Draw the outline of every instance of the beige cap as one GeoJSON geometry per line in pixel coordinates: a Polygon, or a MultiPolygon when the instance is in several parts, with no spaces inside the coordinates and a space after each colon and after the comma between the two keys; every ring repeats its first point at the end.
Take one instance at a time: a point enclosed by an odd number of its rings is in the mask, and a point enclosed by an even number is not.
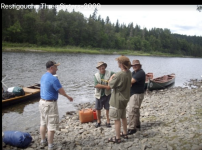
{"type": "Polygon", "coordinates": [[[105,65],[105,69],[107,66],[107,64],[103,62],[98,62],[96,68],[98,69],[101,65],[105,65]]]}

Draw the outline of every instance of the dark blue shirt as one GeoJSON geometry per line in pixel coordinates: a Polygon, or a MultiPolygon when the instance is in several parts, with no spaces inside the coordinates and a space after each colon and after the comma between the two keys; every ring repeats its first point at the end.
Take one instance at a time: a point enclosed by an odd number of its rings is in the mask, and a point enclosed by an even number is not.
{"type": "Polygon", "coordinates": [[[134,70],[132,73],[132,79],[133,77],[136,81],[136,82],[132,84],[131,91],[131,96],[134,94],[139,94],[144,93],[145,77],[146,79],[145,72],[141,69],[136,72],[134,70]]]}
{"type": "Polygon", "coordinates": [[[47,72],[41,77],[40,85],[41,89],[40,87],[40,95],[42,99],[49,100],[57,100],[58,98],[58,91],[61,87],[62,89],[62,87],[58,79],[59,78],[54,77],[51,73],[47,72]]]}

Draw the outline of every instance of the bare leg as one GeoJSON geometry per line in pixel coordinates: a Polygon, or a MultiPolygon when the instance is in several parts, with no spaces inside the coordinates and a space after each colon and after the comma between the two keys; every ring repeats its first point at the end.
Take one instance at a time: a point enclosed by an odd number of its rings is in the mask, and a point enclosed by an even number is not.
{"type": "Polygon", "coordinates": [[[96,110],[97,116],[97,122],[100,123],[101,121],[101,110],[96,110]]]}
{"type": "Polygon", "coordinates": [[[45,136],[47,129],[46,125],[42,125],[44,126],[40,126],[40,130],[41,140],[45,140],[45,136]]]}
{"type": "Polygon", "coordinates": [[[53,144],[53,140],[55,131],[48,131],[48,144],[53,144]]]}
{"type": "Polygon", "coordinates": [[[106,113],[107,123],[110,123],[109,114],[109,110],[106,110],[106,113]]]}
{"type": "Polygon", "coordinates": [[[126,136],[127,132],[127,119],[125,118],[122,119],[123,130],[123,134],[125,134],[126,136]]]}
{"type": "Polygon", "coordinates": [[[116,135],[116,139],[120,139],[120,132],[121,124],[120,120],[115,120],[115,129],[116,135]]]}

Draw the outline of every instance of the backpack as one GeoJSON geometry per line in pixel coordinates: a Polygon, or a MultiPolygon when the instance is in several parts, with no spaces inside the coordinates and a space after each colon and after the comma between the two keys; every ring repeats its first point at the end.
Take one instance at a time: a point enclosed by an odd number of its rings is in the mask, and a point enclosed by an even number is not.
{"type": "Polygon", "coordinates": [[[21,96],[26,94],[25,93],[22,87],[15,86],[17,87],[14,87],[12,92],[17,96],[21,96]]]}

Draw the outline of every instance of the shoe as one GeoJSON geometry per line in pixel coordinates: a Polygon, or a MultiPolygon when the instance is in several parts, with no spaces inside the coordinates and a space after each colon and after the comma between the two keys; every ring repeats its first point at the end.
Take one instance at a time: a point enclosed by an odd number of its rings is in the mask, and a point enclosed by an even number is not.
{"type": "Polygon", "coordinates": [[[40,142],[40,147],[43,148],[47,146],[48,144],[47,139],[46,137],[45,142],[40,142]]]}
{"type": "Polygon", "coordinates": [[[136,129],[140,131],[141,130],[141,126],[139,125],[135,127],[137,128],[136,129]]]}
{"type": "Polygon", "coordinates": [[[55,145],[53,143],[52,147],[49,147],[48,145],[48,150],[56,150],[57,149],[55,145]]]}
{"type": "Polygon", "coordinates": [[[118,144],[122,142],[121,139],[116,139],[116,136],[113,137],[109,139],[108,138],[108,142],[118,143],[116,144],[118,144]]]}
{"type": "Polygon", "coordinates": [[[111,127],[111,124],[106,122],[106,126],[109,127],[111,127]]]}
{"type": "Polygon", "coordinates": [[[137,130],[135,129],[131,130],[128,130],[128,133],[126,134],[130,135],[136,133],[137,130]]]}
{"type": "Polygon", "coordinates": [[[95,126],[97,128],[101,126],[101,122],[99,123],[97,122],[95,126]]]}
{"type": "Polygon", "coordinates": [[[128,139],[128,137],[126,133],[125,135],[122,131],[120,135],[120,136],[124,138],[124,139],[128,139]]]}

